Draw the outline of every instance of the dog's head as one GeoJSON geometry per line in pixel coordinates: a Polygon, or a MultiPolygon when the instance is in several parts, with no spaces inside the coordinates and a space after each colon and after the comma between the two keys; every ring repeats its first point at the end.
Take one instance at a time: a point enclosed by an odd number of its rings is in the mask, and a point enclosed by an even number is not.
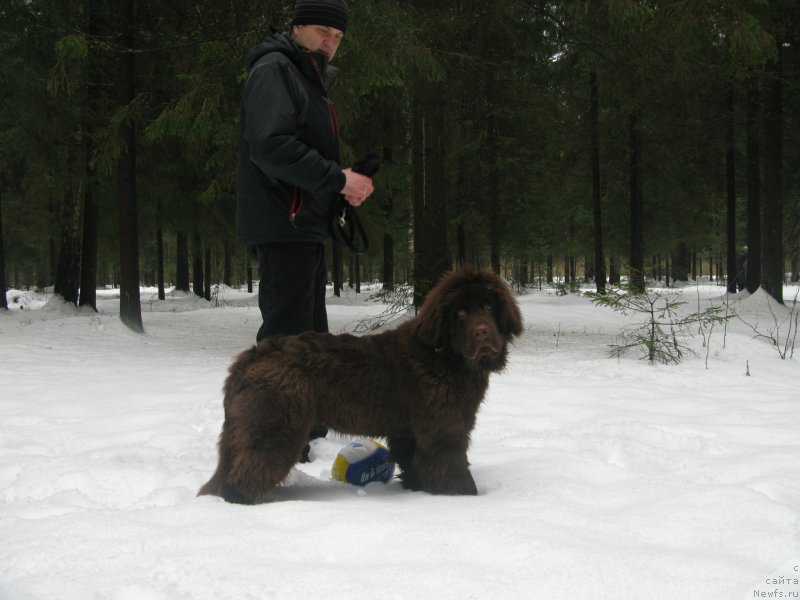
{"type": "Polygon", "coordinates": [[[417,318],[417,337],[422,344],[461,358],[472,366],[493,371],[502,370],[506,364],[507,344],[522,332],[523,322],[517,302],[507,284],[492,272],[461,268],[447,275],[428,293],[417,318]]]}

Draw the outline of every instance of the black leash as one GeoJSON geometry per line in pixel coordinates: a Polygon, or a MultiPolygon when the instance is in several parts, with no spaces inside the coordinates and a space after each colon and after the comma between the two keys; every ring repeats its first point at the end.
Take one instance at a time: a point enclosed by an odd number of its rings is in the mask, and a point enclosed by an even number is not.
{"type": "MultiPolygon", "coordinates": [[[[365,229],[354,208],[340,194],[337,210],[330,227],[332,236],[335,242],[347,245],[354,254],[364,254],[368,251],[369,245],[365,229]]],[[[380,160],[376,154],[370,154],[353,165],[353,171],[372,178],[380,168],[380,160]]]]}

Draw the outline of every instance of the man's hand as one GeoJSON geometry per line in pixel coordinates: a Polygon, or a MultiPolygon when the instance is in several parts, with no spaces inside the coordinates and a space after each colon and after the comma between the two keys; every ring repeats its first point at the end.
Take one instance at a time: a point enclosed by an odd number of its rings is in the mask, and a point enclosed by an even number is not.
{"type": "Polygon", "coordinates": [[[371,178],[353,171],[349,168],[343,169],[346,179],[345,184],[341,191],[341,193],[349,204],[355,207],[360,206],[374,191],[374,187],[371,178]]]}

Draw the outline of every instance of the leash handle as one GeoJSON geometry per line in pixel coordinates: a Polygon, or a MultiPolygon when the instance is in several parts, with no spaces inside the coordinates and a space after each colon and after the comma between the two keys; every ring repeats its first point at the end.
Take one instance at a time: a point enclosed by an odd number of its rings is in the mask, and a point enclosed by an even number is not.
{"type": "MultiPolygon", "coordinates": [[[[368,251],[369,244],[365,229],[354,208],[340,195],[339,200],[339,214],[335,216],[330,228],[332,236],[337,243],[342,243],[348,246],[353,253],[361,255],[368,251]]],[[[369,154],[355,163],[352,167],[353,171],[372,178],[378,171],[380,167],[380,158],[375,154],[369,154]]]]}

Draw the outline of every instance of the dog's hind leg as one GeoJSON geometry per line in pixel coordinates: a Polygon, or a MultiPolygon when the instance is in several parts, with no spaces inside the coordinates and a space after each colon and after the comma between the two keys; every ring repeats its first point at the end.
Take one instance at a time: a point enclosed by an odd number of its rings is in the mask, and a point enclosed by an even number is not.
{"type": "MultiPolygon", "coordinates": [[[[243,503],[252,503],[284,481],[294,465],[299,461],[315,421],[314,415],[302,403],[280,395],[274,391],[270,391],[269,410],[252,397],[249,406],[250,410],[241,411],[229,410],[226,425],[229,430],[229,466],[222,481],[222,495],[228,502],[243,503]],[[255,406],[261,410],[251,410],[255,406]]],[[[249,404],[242,402],[241,407],[249,404]]]]}
{"type": "Polygon", "coordinates": [[[297,444],[287,453],[287,448],[274,445],[263,446],[244,450],[239,453],[233,467],[222,482],[221,495],[228,502],[243,504],[251,504],[284,481],[294,465],[298,462],[304,443],[297,444]]]}
{"type": "Polygon", "coordinates": [[[293,467],[300,459],[307,436],[307,431],[300,434],[284,431],[265,432],[260,443],[247,447],[237,449],[231,468],[222,482],[222,496],[226,501],[241,504],[251,504],[283,482],[293,467]]]}

